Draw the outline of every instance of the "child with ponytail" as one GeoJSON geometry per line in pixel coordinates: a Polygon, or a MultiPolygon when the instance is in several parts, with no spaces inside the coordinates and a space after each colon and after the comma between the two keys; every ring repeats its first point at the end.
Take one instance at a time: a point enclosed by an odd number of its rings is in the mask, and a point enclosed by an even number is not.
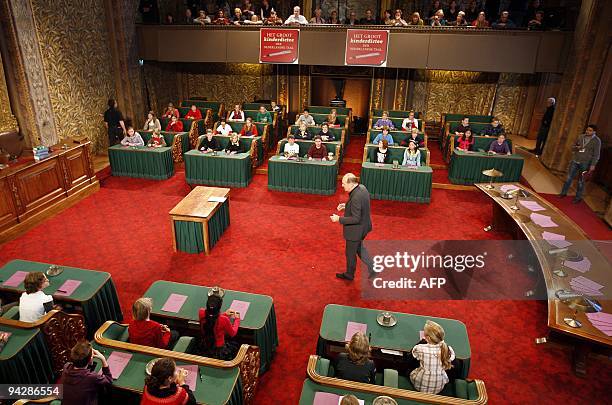
{"type": "Polygon", "coordinates": [[[171,405],[195,405],[196,401],[194,395],[185,381],[188,371],[177,367],[173,359],[169,358],[161,358],[152,366],[151,375],[145,378],[145,387],[141,401],[141,405],[154,405],[158,404],[171,405]]]}

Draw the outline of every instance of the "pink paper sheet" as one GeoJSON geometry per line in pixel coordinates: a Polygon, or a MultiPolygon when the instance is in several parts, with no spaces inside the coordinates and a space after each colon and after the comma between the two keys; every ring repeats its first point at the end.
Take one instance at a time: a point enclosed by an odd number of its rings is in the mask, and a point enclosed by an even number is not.
{"type": "Polygon", "coordinates": [[[367,330],[367,324],[349,321],[347,324],[345,339],[347,342],[351,340],[353,335],[358,332],[361,332],[365,334],[367,330]]]}
{"type": "Polygon", "coordinates": [[[519,200],[519,203],[529,210],[534,212],[546,210],[547,209],[543,207],[536,202],[534,201],[527,201],[519,200]]]}
{"type": "Polygon", "coordinates": [[[584,273],[590,270],[591,264],[590,260],[586,257],[584,257],[581,261],[577,262],[566,260],[563,263],[563,265],[574,270],[584,273]]]}
{"type": "Polygon", "coordinates": [[[339,401],[340,396],[336,394],[323,392],[316,392],[314,398],[313,405],[337,405],[339,401]]]}
{"type": "Polygon", "coordinates": [[[579,277],[572,278],[569,283],[582,285],[585,287],[592,290],[599,290],[603,288],[604,286],[583,276],[577,276],[579,277]]]}
{"type": "Polygon", "coordinates": [[[176,367],[184,369],[188,371],[188,374],[185,379],[185,383],[189,386],[192,391],[196,390],[197,381],[199,377],[199,366],[197,365],[181,365],[176,367]]]}
{"type": "Polygon", "coordinates": [[[83,281],[70,279],[64,282],[58,289],[55,293],[56,295],[69,296],[73,294],[74,292],[82,282],[83,281]]]}
{"type": "Polygon", "coordinates": [[[546,240],[549,244],[558,248],[564,248],[569,246],[573,244],[572,243],[565,240],[565,236],[563,235],[544,231],[542,234],[542,239],[546,240]]]}
{"type": "Polygon", "coordinates": [[[12,287],[16,287],[22,283],[29,272],[23,271],[16,271],[12,276],[3,283],[3,286],[12,287]]]}
{"type": "Polygon", "coordinates": [[[243,320],[245,319],[248,310],[251,302],[247,302],[238,300],[233,300],[229,308],[229,310],[231,310],[240,314],[240,319],[243,320]]]}
{"type": "Polygon", "coordinates": [[[123,352],[114,351],[110,355],[107,360],[113,379],[118,379],[129,362],[132,357],[132,354],[123,352]]]}
{"type": "Polygon", "coordinates": [[[176,313],[179,312],[188,297],[183,295],[172,293],[168,298],[164,305],[161,309],[163,311],[176,313]]]}
{"type": "Polygon", "coordinates": [[[551,217],[545,215],[534,213],[533,212],[530,216],[531,219],[535,224],[545,228],[552,227],[556,227],[559,225],[552,221],[551,217]]]}
{"type": "Polygon", "coordinates": [[[520,188],[514,185],[510,185],[506,184],[507,185],[503,185],[500,187],[500,191],[504,192],[509,192],[520,188]]]}

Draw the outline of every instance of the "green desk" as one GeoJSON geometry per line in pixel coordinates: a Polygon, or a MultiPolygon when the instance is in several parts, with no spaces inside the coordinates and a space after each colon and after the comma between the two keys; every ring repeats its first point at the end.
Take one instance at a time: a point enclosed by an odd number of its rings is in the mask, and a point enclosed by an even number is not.
{"type": "MultiPolygon", "coordinates": [[[[324,392],[339,395],[346,395],[351,394],[356,396],[357,398],[365,401],[365,405],[371,405],[374,399],[380,395],[358,391],[350,391],[346,389],[341,389],[333,387],[321,385],[307,378],[304,382],[299,402],[299,405],[313,405],[314,399],[317,392],[324,392]]],[[[394,398],[398,403],[398,405],[407,405],[426,404],[423,402],[413,401],[394,398]]]]}
{"type": "MultiPolygon", "coordinates": [[[[206,366],[200,366],[201,379],[197,377],[194,395],[198,404],[217,405],[243,405],[242,388],[238,367],[230,368],[218,368],[206,366]]],[[[112,390],[121,390],[131,393],[130,399],[140,398],[144,389],[145,369],[147,363],[156,357],[145,354],[108,348],[93,342],[92,346],[103,353],[107,358],[115,351],[132,353],[132,357],[121,374],[113,381],[112,390]]],[[[96,360],[96,370],[101,368],[100,362],[96,360]]],[[[189,363],[177,362],[178,367],[189,363]]]]}
{"type": "Polygon", "coordinates": [[[120,145],[114,145],[108,149],[110,164],[113,176],[122,176],[161,180],[171,177],[174,173],[174,166],[171,147],[151,148],[145,147],[127,147],[120,145]]]}
{"type": "MultiPolygon", "coordinates": [[[[254,340],[254,345],[259,346],[261,358],[260,374],[269,369],[271,361],[278,344],[278,338],[275,309],[272,298],[268,296],[230,290],[225,290],[222,312],[227,311],[234,299],[251,302],[245,318],[240,321],[239,336],[254,340]]],[[[199,309],[205,307],[209,287],[178,283],[160,280],[153,283],[143,295],[152,298],[154,302],[152,314],[152,318],[173,323],[183,330],[188,328],[188,322],[194,322],[199,323],[198,313],[199,309]],[[167,299],[173,293],[184,295],[188,297],[178,313],[170,313],[161,310],[167,299]]],[[[197,331],[199,334],[199,325],[197,331]]]]}
{"type": "Polygon", "coordinates": [[[444,328],[446,336],[446,342],[453,347],[457,358],[463,362],[463,369],[457,374],[462,378],[466,378],[469,371],[471,352],[469,341],[465,324],[457,320],[391,312],[397,317],[397,325],[391,328],[383,327],[377,323],[376,318],[382,310],[328,304],[325,308],[321,325],[319,339],[317,346],[317,354],[329,359],[328,349],[333,346],[339,346],[344,347],[347,324],[349,321],[367,324],[367,334],[371,336],[370,344],[373,348],[394,350],[408,353],[419,340],[419,331],[423,330],[425,321],[429,319],[438,323],[444,328]]]}
{"type": "Polygon", "coordinates": [[[247,187],[252,179],[251,161],[249,153],[241,153],[233,155],[229,155],[219,151],[215,157],[210,153],[205,153],[195,150],[191,150],[184,155],[186,181],[190,184],[200,184],[229,187],[247,187]]]}
{"type": "Polygon", "coordinates": [[[293,160],[288,160],[277,155],[270,158],[268,164],[268,189],[276,191],[308,193],[310,194],[333,195],[336,190],[338,167],[337,161],[311,161],[307,160],[300,162],[293,160]]]}
{"type": "Polygon", "coordinates": [[[392,200],[425,203],[429,203],[431,199],[432,181],[432,171],[431,167],[425,166],[410,168],[400,165],[398,169],[394,169],[392,164],[384,164],[384,166],[378,166],[374,163],[368,162],[363,162],[361,172],[360,181],[368,190],[374,199],[392,200]]]}
{"type": "MultiPolygon", "coordinates": [[[[107,320],[113,320],[119,322],[123,321],[123,316],[114,284],[110,273],[64,266],[59,266],[65,270],[56,277],[49,277],[50,285],[43,291],[47,294],[53,295],[55,302],[65,307],[74,307],[83,313],[89,337],[93,336],[96,330],[107,320]],[[61,287],[65,281],[70,279],[81,280],[80,284],[71,296],[55,295],[57,289],[61,287]]],[[[17,271],[38,271],[45,272],[51,264],[16,259],[8,263],[0,269],[0,280],[6,280],[17,271]]],[[[10,296],[17,301],[19,297],[25,290],[22,283],[17,287],[8,287],[0,284],[0,291],[10,296]]]]}
{"type": "Polygon", "coordinates": [[[496,178],[492,178],[494,182],[519,182],[524,162],[524,158],[520,155],[516,154],[508,155],[489,155],[484,152],[467,152],[455,149],[452,154],[449,171],[449,180],[454,184],[471,185],[475,183],[488,183],[490,178],[482,174],[482,171],[494,168],[502,172],[504,176],[496,178]]]}
{"type": "Polygon", "coordinates": [[[39,328],[25,329],[16,328],[0,324],[0,331],[12,333],[5,347],[0,352],[0,381],[4,384],[18,383],[21,384],[42,384],[53,383],[55,380],[50,355],[47,349],[43,335],[39,328]]]}

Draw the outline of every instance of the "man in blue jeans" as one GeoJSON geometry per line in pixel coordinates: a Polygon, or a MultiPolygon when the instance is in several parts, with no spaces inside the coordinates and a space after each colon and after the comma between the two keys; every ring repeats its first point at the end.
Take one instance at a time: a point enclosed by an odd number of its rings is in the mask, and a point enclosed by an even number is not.
{"type": "Polygon", "coordinates": [[[596,125],[591,124],[586,128],[586,133],[579,136],[572,148],[573,152],[573,156],[569,166],[567,179],[563,186],[560,197],[565,197],[576,175],[578,175],[578,180],[577,191],[573,203],[578,203],[582,200],[582,196],[584,189],[584,175],[593,172],[600,156],[601,141],[596,134],[596,125]]]}

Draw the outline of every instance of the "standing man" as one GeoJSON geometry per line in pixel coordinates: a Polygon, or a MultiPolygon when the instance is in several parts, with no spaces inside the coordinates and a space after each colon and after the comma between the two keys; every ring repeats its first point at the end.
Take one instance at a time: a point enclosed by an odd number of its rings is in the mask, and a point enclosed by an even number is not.
{"type": "Polygon", "coordinates": [[[541,125],[537,137],[536,146],[533,151],[536,156],[537,157],[542,154],[545,145],[552,120],[554,114],[556,103],[556,99],[551,97],[547,99],[547,107],[545,112],[542,118],[541,125]]]}
{"type": "Polygon", "coordinates": [[[370,196],[368,191],[365,186],[359,184],[358,179],[353,173],[346,173],[342,180],[342,186],[345,191],[349,193],[349,199],[347,203],[340,203],[337,208],[338,211],[345,210],[344,218],[334,214],[330,216],[332,222],[339,222],[343,227],[343,235],[346,243],[345,252],[347,269],[345,273],[336,273],[337,278],[348,280],[353,280],[356,268],[357,256],[368,266],[368,279],[374,275],[372,268],[372,260],[362,243],[372,228],[370,213],[370,196]]]}
{"type": "Polygon", "coordinates": [[[115,99],[109,99],[108,104],[108,108],[104,114],[104,121],[107,131],[109,138],[109,146],[112,146],[120,142],[126,133],[126,129],[123,117],[121,113],[117,108],[117,103],[115,99]]]}
{"type": "Polygon", "coordinates": [[[582,196],[584,189],[584,180],[585,175],[593,173],[600,156],[601,141],[596,134],[597,126],[591,123],[586,129],[586,133],[579,136],[572,148],[573,152],[572,160],[569,165],[567,179],[563,186],[560,197],[565,197],[573,181],[574,177],[578,176],[578,182],[576,195],[573,201],[574,205],[582,200],[582,196]]]}

